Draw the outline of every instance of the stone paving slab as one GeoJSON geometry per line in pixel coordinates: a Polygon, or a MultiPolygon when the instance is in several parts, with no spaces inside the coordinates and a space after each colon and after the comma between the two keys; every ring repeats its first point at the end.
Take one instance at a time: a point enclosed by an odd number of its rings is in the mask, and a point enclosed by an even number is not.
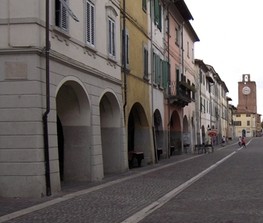
{"type": "MultiPolygon", "coordinates": [[[[153,167],[142,168],[131,171],[128,175],[129,176],[135,175],[136,177],[128,179],[119,183],[79,196],[73,198],[56,204],[43,209],[15,219],[8,221],[9,223],[13,222],[13,223],[17,222],[21,223],[26,222],[96,222],[120,222],[139,210],[153,202],[161,197],[165,194],[200,172],[208,166],[211,165],[226,155],[230,151],[226,150],[222,150],[222,151],[202,156],[194,155],[183,155],[169,159],[168,162],[161,162],[153,167]],[[185,162],[179,162],[181,160],[192,157],[194,158],[185,162]],[[146,174],[139,175],[145,170],[146,174]]],[[[126,173],[120,177],[127,177],[126,173]]]]}

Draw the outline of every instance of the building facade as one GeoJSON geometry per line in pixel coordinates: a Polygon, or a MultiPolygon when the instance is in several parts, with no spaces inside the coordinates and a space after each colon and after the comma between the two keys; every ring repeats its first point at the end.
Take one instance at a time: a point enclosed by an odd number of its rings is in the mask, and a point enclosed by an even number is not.
{"type": "Polygon", "coordinates": [[[61,189],[61,182],[76,180],[81,181],[92,181],[102,179],[106,174],[121,172],[127,170],[127,156],[122,101],[121,59],[119,52],[120,48],[120,1],[73,1],[65,1],[74,14],[68,12],[65,6],[58,0],[50,1],[49,5],[41,0],[28,0],[26,5],[23,1],[1,1],[1,33],[5,33],[0,40],[1,117],[0,124],[1,130],[0,191],[0,196],[33,196],[38,197],[57,192],[61,189]]]}
{"type": "Polygon", "coordinates": [[[141,165],[146,165],[154,163],[155,160],[154,153],[152,125],[151,84],[151,77],[150,54],[151,56],[150,39],[151,33],[148,26],[149,24],[150,2],[146,1],[135,2],[122,0],[122,10],[123,14],[122,19],[122,29],[125,36],[125,40],[122,45],[122,54],[125,54],[126,62],[123,62],[123,72],[124,94],[125,101],[124,106],[127,137],[130,168],[131,168],[138,163],[131,163],[133,158],[133,153],[141,152],[145,155],[141,165]]]}
{"type": "MultiPolygon", "coordinates": [[[[121,173],[135,167],[149,165],[176,154],[181,154],[186,146],[192,153],[196,144],[206,143],[208,132],[212,129],[216,131],[213,141],[218,144],[221,136],[230,136],[228,124],[232,114],[228,109],[227,87],[212,66],[194,58],[194,45],[199,39],[190,22],[194,18],[183,0],[144,0],[138,1],[116,0],[46,0],[26,0],[27,4],[20,0],[0,1],[0,127],[0,197],[39,197],[53,194],[61,190],[64,183],[75,181],[98,181],[108,175],[121,173]],[[133,159],[134,155],[142,158],[140,163],[133,159]]],[[[241,102],[240,107],[245,108],[241,102]]]]}

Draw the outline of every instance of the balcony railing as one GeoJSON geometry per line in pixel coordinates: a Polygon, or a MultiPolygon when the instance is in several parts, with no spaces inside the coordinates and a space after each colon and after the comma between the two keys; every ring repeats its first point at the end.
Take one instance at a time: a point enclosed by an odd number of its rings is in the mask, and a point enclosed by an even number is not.
{"type": "Polygon", "coordinates": [[[195,91],[195,87],[186,82],[185,79],[182,79],[182,81],[172,81],[169,86],[170,90],[167,94],[171,104],[175,104],[183,107],[187,105],[194,100],[192,95],[193,95],[195,91]]]}

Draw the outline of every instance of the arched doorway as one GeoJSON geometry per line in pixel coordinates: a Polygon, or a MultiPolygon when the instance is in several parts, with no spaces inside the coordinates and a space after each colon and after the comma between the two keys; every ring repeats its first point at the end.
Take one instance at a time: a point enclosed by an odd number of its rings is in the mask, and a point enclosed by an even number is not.
{"type": "Polygon", "coordinates": [[[123,137],[121,125],[121,116],[120,107],[114,94],[107,91],[102,97],[100,103],[100,118],[102,146],[103,164],[104,170],[104,174],[108,174],[121,172],[124,165],[123,142],[123,137]]]}
{"type": "MultiPolygon", "coordinates": [[[[135,151],[144,153],[144,156],[143,163],[151,163],[153,162],[152,149],[153,144],[152,141],[151,133],[151,129],[149,126],[145,112],[143,108],[140,103],[135,103],[132,108],[129,114],[128,123],[128,152],[135,151]]],[[[129,153],[128,156],[129,158],[129,153]]]]}
{"type": "Polygon", "coordinates": [[[204,125],[202,125],[201,130],[202,131],[201,134],[202,138],[201,143],[205,143],[205,140],[206,134],[204,125]]]}
{"type": "Polygon", "coordinates": [[[157,154],[158,160],[163,152],[164,146],[164,137],[163,126],[161,114],[159,110],[157,108],[154,113],[154,136],[156,145],[155,146],[157,150],[157,154]]]}
{"type": "Polygon", "coordinates": [[[57,115],[57,131],[60,174],[61,181],[69,181],[90,180],[90,145],[91,147],[90,138],[91,127],[90,124],[90,109],[86,92],[80,84],[74,81],[66,81],[59,89],[56,97],[57,115]]]}
{"type": "Polygon", "coordinates": [[[170,155],[171,155],[175,154],[173,152],[174,149],[180,153],[181,153],[182,145],[181,136],[182,138],[181,126],[180,117],[177,111],[173,111],[172,116],[171,114],[170,127],[170,155]]]}
{"type": "Polygon", "coordinates": [[[183,119],[183,143],[184,147],[186,145],[190,145],[191,139],[191,135],[189,129],[189,125],[188,120],[186,114],[183,119]]]}

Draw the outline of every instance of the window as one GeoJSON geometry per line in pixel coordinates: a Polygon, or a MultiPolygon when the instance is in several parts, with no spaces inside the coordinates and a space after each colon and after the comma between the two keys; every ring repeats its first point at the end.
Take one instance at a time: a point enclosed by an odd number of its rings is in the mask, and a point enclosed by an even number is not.
{"type": "Polygon", "coordinates": [[[247,126],[250,126],[250,121],[247,121],[247,126]]]}
{"type": "Polygon", "coordinates": [[[241,121],[234,121],[233,125],[234,123],[234,126],[241,126],[241,121]]]}
{"type": "Polygon", "coordinates": [[[142,7],[143,11],[145,11],[146,13],[147,9],[147,5],[146,0],[142,0],[142,7]]]}
{"type": "Polygon", "coordinates": [[[236,117],[241,117],[241,115],[240,114],[236,114],[236,117]]]}
{"type": "Polygon", "coordinates": [[[153,53],[154,69],[154,77],[153,82],[157,84],[161,83],[160,82],[160,70],[161,66],[160,61],[161,63],[160,57],[154,53],[153,53]]]}
{"type": "Polygon", "coordinates": [[[180,33],[179,28],[175,28],[175,44],[179,46],[180,42],[180,33]]]}
{"type": "Polygon", "coordinates": [[[153,61],[154,73],[153,82],[159,86],[159,87],[166,88],[168,87],[168,78],[170,66],[168,62],[161,59],[157,54],[153,53],[153,61]]]}
{"type": "Polygon", "coordinates": [[[109,17],[108,18],[108,49],[109,55],[115,58],[116,54],[115,49],[116,51],[115,46],[115,21],[109,17]]]}
{"type": "Polygon", "coordinates": [[[204,98],[200,97],[200,112],[204,111],[203,110],[203,99],[204,98]]]}
{"type": "Polygon", "coordinates": [[[192,63],[194,63],[194,56],[195,58],[194,53],[194,48],[192,48],[192,63]]]}
{"type": "Polygon", "coordinates": [[[162,10],[159,0],[154,0],[154,21],[160,31],[162,30],[162,10]]]}
{"type": "Polygon", "coordinates": [[[190,57],[189,52],[189,42],[187,40],[187,57],[189,58],[190,57]]]}
{"type": "MultiPolygon", "coordinates": [[[[55,25],[65,31],[68,31],[68,14],[66,9],[61,3],[60,0],[56,0],[55,3],[55,25]]],[[[65,1],[67,4],[67,0],[61,0],[61,1],[65,1]]]]}
{"type": "Polygon", "coordinates": [[[87,0],[86,3],[86,43],[92,46],[96,45],[95,44],[95,17],[94,12],[95,14],[95,8],[93,3],[89,0],[87,0]]]}
{"type": "Polygon", "coordinates": [[[204,106],[203,110],[205,114],[206,112],[206,100],[204,98],[204,101],[203,108],[204,106]]]}
{"type": "MultiPolygon", "coordinates": [[[[195,100],[195,91],[192,91],[192,99],[195,100]]],[[[192,82],[192,88],[195,89],[195,86],[192,82]]]]}
{"type": "Polygon", "coordinates": [[[144,49],[143,53],[144,55],[143,54],[144,62],[144,76],[147,80],[148,78],[148,50],[145,46],[144,49]]]}
{"type": "Polygon", "coordinates": [[[246,114],[246,117],[251,117],[251,115],[250,114],[246,114]]]}
{"type": "Polygon", "coordinates": [[[168,88],[168,81],[169,69],[170,67],[168,62],[166,61],[162,61],[162,87],[166,89],[168,88]]]}
{"type": "Polygon", "coordinates": [[[202,83],[202,74],[200,70],[199,77],[200,83],[202,83]]]}
{"type": "Polygon", "coordinates": [[[155,83],[156,81],[157,66],[157,56],[154,52],[153,54],[153,74],[152,78],[153,78],[152,82],[155,83]]]}
{"type": "Polygon", "coordinates": [[[126,61],[126,69],[128,65],[129,67],[129,35],[127,30],[124,30],[122,31],[123,35],[123,42],[124,40],[123,47],[123,53],[122,64],[124,67],[124,61],[126,61]],[[125,51],[125,56],[124,54],[125,51]]]}

